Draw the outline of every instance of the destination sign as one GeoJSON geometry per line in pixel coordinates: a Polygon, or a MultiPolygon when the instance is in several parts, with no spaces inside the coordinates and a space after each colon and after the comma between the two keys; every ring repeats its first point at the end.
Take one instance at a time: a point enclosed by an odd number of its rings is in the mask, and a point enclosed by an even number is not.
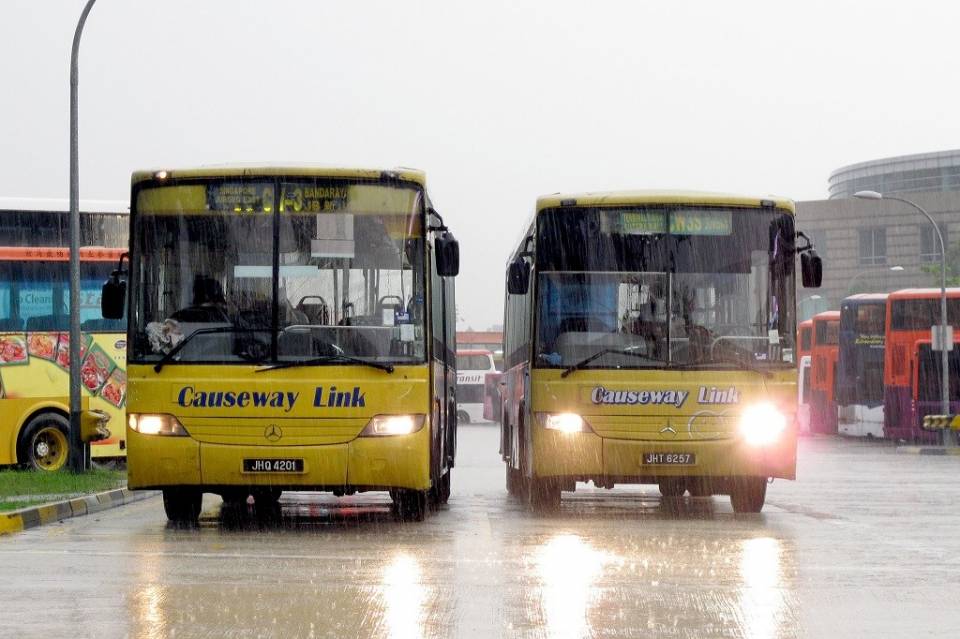
{"type": "Polygon", "coordinates": [[[344,184],[338,185],[321,185],[313,184],[281,183],[280,212],[314,212],[318,213],[323,212],[339,211],[347,208],[349,191],[349,186],[344,184]]]}
{"type": "Polygon", "coordinates": [[[272,213],[274,205],[275,191],[273,183],[237,182],[226,182],[210,185],[207,190],[208,205],[210,209],[218,211],[232,211],[236,213],[261,214],[272,213]]]}
{"type": "Polygon", "coordinates": [[[664,234],[668,229],[671,234],[713,236],[723,236],[732,234],[732,211],[712,210],[685,210],[663,211],[620,211],[620,228],[622,233],[632,235],[641,235],[664,234]]]}

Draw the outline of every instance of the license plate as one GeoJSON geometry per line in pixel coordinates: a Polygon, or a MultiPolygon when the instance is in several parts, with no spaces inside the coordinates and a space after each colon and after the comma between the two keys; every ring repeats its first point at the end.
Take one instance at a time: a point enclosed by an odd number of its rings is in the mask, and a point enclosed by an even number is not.
{"type": "Polygon", "coordinates": [[[304,473],[304,460],[299,458],[258,458],[256,459],[243,459],[243,472],[252,473],[304,473]]]}
{"type": "Polygon", "coordinates": [[[642,460],[644,465],[696,465],[696,458],[695,454],[689,453],[676,453],[654,452],[644,453],[642,460]]]}

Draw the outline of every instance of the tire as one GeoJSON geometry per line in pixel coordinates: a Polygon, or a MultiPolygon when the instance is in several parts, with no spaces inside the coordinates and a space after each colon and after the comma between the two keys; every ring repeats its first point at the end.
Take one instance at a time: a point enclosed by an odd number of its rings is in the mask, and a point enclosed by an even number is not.
{"type": "Polygon", "coordinates": [[[686,483],[683,478],[665,478],[660,480],[658,487],[662,497],[672,499],[682,497],[686,491],[687,488],[686,483]]]}
{"type": "Polygon", "coordinates": [[[421,521],[425,520],[428,504],[428,491],[412,490],[405,489],[390,491],[397,517],[402,521],[421,521]]]}
{"type": "Polygon", "coordinates": [[[561,487],[559,483],[547,479],[535,478],[530,478],[527,482],[527,503],[528,507],[532,512],[539,513],[551,512],[555,511],[559,508],[561,500],[561,487]]]}
{"type": "Polygon", "coordinates": [[[767,479],[763,477],[743,477],[734,479],[730,494],[731,504],[735,513],[760,513],[764,505],[767,486],[767,479]]]}
{"type": "Polygon", "coordinates": [[[169,521],[181,525],[196,525],[201,511],[203,492],[193,489],[163,489],[163,503],[165,512],[169,521]]]}
{"type": "Polygon", "coordinates": [[[21,432],[17,448],[19,462],[28,468],[36,470],[55,471],[62,469],[67,464],[69,457],[69,422],[67,418],[57,413],[43,413],[31,419],[21,432]]]}
{"type": "Polygon", "coordinates": [[[509,464],[505,464],[506,472],[506,481],[505,481],[507,493],[511,496],[517,498],[522,498],[524,495],[524,483],[523,478],[519,470],[510,467],[509,464]]]}
{"type": "Polygon", "coordinates": [[[468,413],[464,411],[457,411],[457,421],[458,425],[465,424],[470,424],[470,418],[468,413]]]}
{"type": "Polygon", "coordinates": [[[447,504],[449,500],[451,489],[452,469],[448,469],[430,491],[430,495],[431,501],[434,505],[438,506],[447,504]]]}

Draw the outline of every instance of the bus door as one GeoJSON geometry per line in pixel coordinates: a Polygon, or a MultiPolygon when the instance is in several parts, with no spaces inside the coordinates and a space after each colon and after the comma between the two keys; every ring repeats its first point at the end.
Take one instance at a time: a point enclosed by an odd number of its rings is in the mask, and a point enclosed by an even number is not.
{"type": "Polygon", "coordinates": [[[431,331],[432,335],[431,364],[434,391],[431,422],[432,436],[431,462],[435,479],[441,477],[444,468],[453,468],[455,453],[456,405],[455,388],[456,384],[455,335],[455,298],[452,278],[442,278],[438,275],[433,245],[430,241],[429,245],[430,259],[431,331]]]}

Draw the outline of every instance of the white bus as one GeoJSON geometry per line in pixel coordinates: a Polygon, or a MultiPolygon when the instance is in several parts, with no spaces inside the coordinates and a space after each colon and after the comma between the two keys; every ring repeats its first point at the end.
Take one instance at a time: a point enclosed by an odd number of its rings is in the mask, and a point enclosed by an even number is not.
{"type": "Polygon", "coordinates": [[[485,375],[496,372],[492,351],[487,350],[457,350],[457,385],[456,389],[458,424],[481,423],[486,422],[483,414],[484,410],[485,375]]]}

